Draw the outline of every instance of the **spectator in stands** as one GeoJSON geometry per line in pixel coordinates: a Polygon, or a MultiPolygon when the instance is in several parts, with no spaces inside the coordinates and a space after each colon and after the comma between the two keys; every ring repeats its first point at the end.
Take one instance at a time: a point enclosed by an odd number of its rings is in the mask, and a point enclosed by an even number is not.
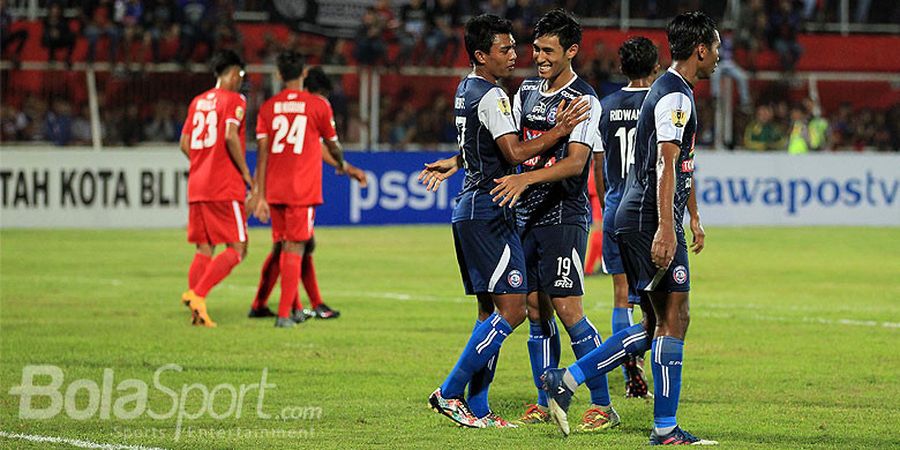
{"type": "Polygon", "coordinates": [[[120,132],[122,141],[125,146],[134,146],[144,140],[143,127],[139,109],[137,103],[129,102],[125,109],[125,116],[120,123],[120,132]]]}
{"type": "Polygon", "coordinates": [[[144,31],[142,24],[142,17],[144,13],[144,8],[140,0],[120,0],[117,3],[117,9],[121,10],[121,21],[123,32],[123,45],[124,49],[123,53],[125,65],[129,67],[133,60],[141,64],[145,62],[144,31]],[[137,43],[141,44],[136,56],[135,54],[134,47],[137,43]]]}
{"type": "Polygon", "coordinates": [[[411,103],[407,102],[402,106],[400,110],[396,115],[388,134],[388,141],[395,149],[404,149],[412,142],[416,139],[416,132],[417,112],[411,103]]]}
{"type": "Polygon", "coordinates": [[[44,134],[45,138],[58,146],[64,146],[69,144],[72,139],[72,123],[71,106],[67,101],[60,99],[55,99],[53,103],[51,110],[47,113],[44,126],[45,128],[44,134]]]}
{"type": "Polygon", "coordinates": [[[160,100],[155,104],[153,117],[144,127],[144,138],[149,141],[169,142],[173,142],[177,141],[181,130],[177,128],[173,105],[168,100],[160,100]]]}
{"type": "Polygon", "coordinates": [[[90,118],[90,110],[87,104],[81,108],[81,112],[73,118],[71,127],[72,133],[72,143],[76,145],[90,145],[92,142],[92,134],[90,118]]]}
{"type": "Polygon", "coordinates": [[[0,110],[0,138],[3,142],[18,141],[22,141],[26,140],[25,131],[28,123],[28,119],[24,112],[12,105],[6,104],[0,110]]]}
{"type": "Polygon", "coordinates": [[[827,149],[829,144],[828,140],[829,132],[829,126],[827,120],[821,115],[821,107],[809,97],[803,100],[803,106],[808,117],[809,141],[811,150],[818,151],[827,149]]]}
{"type": "Polygon", "coordinates": [[[769,18],[768,32],[769,42],[772,47],[779,55],[783,70],[790,72],[794,71],[796,64],[801,55],[803,50],[797,40],[801,20],[799,14],[791,0],[780,0],[778,8],[769,18]]]}
{"type": "Polygon", "coordinates": [[[741,110],[749,114],[751,111],[752,106],[749,87],[749,78],[746,72],[737,63],[734,59],[734,44],[733,35],[729,32],[724,32],[721,36],[721,44],[719,52],[720,59],[718,64],[718,68],[711,74],[710,85],[711,91],[713,98],[718,98],[720,93],[722,77],[732,78],[738,86],[741,110]]]}
{"type": "Polygon", "coordinates": [[[437,0],[429,12],[429,31],[425,41],[432,64],[437,65],[443,63],[445,58],[451,65],[458,51],[460,42],[456,29],[459,25],[460,12],[456,0],[437,0]]]}
{"type": "Polygon", "coordinates": [[[72,55],[75,43],[75,35],[71,30],[69,20],[63,16],[63,11],[62,6],[58,3],[51,3],[49,7],[47,15],[44,19],[43,29],[42,44],[48,51],[48,61],[52,63],[55,60],[57,51],[61,49],[65,51],[65,61],[67,66],[71,68],[72,62],[72,55]]]}
{"type": "Polygon", "coordinates": [[[832,125],[830,135],[834,150],[839,150],[845,148],[851,144],[853,140],[853,133],[851,121],[852,117],[852,106],[848,103],[844,102],[839,107],[831,121],[832,125]]]}
{"type": "Polygon", "coordinates": [[[161,59],[160,43],[166,36],[174,34],[175,21],[178,16],[178,10],[173,0],[151,0],[145,3],[144,15],[142,15],[143,27],[145,31],[144,36],[144,42],[145,46],[150,45],[152,53],[152,59],[154,63],[159,63],[161,59]]]}
{"type": "Polygon", "coordinates": [[[0,0],[0,43],[2,43],[2,54],[6,57],[8,47],[16,46],[11,59],[16,68],[20,67],[22,53],[24,45],[28,38],[29,34],[27,30],[21,29],[13,31],[13,27],[17,22],[10,12],[6,5],[6,0],[0,0]]]}
{"type": "Polygon", "coordinates": [[[203,44],[207,47],[207,51],[211,53],[215,47],[215,30],[214,23],[215,17],[212,0],[178,0],[179,14],[178,20],[180,33],[179,46],[177,54],[178,63],[186,64],[192,59],[198,44],[203,44]]]}
{"type": "Polygon", "coordinates": [[[890,131],[891,139],[891,149],[894,151],[900,151],[900,104],[894,104],[886,115],[887,119],[887,124],[890,131]]]}
{"type": "Polygon", "coordinates": [[[744,136],[744,147],[753,150],[761,151],[782,150],[786,147],[786,142],[783,131],[777,124],[773,122],[774,114],[770,105],[761,105],[757,107],[755,118],[745,129],[744,136]]]}
{"type": "Polygon", "coordinates": [[[398,38],[400,49],[396,62],[402,62],[406,64],[417,64],[420,60],[415,50],[422,45],[428,21],[428,12],[424,0],[410,0],[410,2],[401,8],[398,38]]]}
{"type": "Polygon", "coordinates": [[[22,129],[22,136],[24,140],[37,141],[41,141],[45,140],[45,121],[47,113],[47,102],[39,97],[30,96],[26,98],[23,108],[24,117],[21,119],[24,126],[22,129]]]}
{"type": "Polygon", "coordinates": [[[744,49],[747,53],[747,57],[746,66],[751,72],[756,70],[756,59],[766,39],[766,33],[768,21],[763,0],[752,0],[748,2],[743,2],[735,28],[735,47],[744,49]]]}
{"type": "MultiPolygon", "coordinates": [[[[106,37],[109,55],[109,63],[114,65],[117,61],[117,50],[122,38],[122,31],[121,22],[117,21],[114,0],[85,0],[82,4],[82,29],[88,43],[87,63],[95,62],[97,44],[102,37],[106,37]]],[[[117,18],[121,20],[122,16],[117,18]]]]}
{"type": "Polygon", "coordinates": [[[788,152],[791,154],[803,154],[808,153],[811,148],[808,123],[808,118],[805,112],[801,107],[796,106],[791,109],[790,118],[791,116],[791,125],[788,140],[788,152]]]}
{"type": "Polygon", "coordinates": [[[506,0],[484,0],[480,2],[480,13],[488,14],[492,14],[501,17],[507,17],[508,8],[506,0]]]}
{"type": "Polygon", "coordinates": [[[602,96],[607,95],[619,89],[622,85],[611,86],[610,83],[614,74],[619,73],[619,64],[617,55],[613,55],[602,41],[598,40],[594,47],[594,52],[588,64],[588,68],[586,72],[587,80],[598,92],[602,96]]]}
{"type": "Polygon", "coordinates": [[[385,56],[387,47],[384,38],[385,25],[382,20],[381,16],[378,15],[374,8],[368,8],[361,19],[361,23],[356,34],[356,46],[354,50],[354,57],[361,65],[374,65],[381,61],[385,56]]]}

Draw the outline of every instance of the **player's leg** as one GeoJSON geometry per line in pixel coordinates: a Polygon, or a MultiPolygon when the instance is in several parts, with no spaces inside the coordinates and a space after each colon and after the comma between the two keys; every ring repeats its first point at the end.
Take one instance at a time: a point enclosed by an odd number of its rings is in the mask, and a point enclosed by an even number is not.
{"type": "Polygon", "coordinates": [[[206,270],[209,264],[212,260],[212,256],[214,253],[214,246],[207,243],[198,243],[196,246],[197,250],[195,254],[189,270],[189,289],[194,289],[206,270]]]}
{"type": "Polygon", "coordinates": [[[433,392],[428,401],[432,409],[448,417],[461,426],[477,428],[485,427],[485,423],[473,414],[463,396],[465,387],[472,379],[474,374],[486,366],[489,361],[497,356],[504,339],[525,319],[525,288],[524,261],[521,244],[512,223],[473,220],[454,223],[453,230],[458,260],[467,295],[491,294],[496,309],[482,323],[475,327],[456,364],[440,387],[433,392]]]}
{"type": "Polygon", "coordinates": [[[309,298],[312,315],[319,319],[337,319],[340,315],[340,311],[334,310],[322,301],[321,294],[319,290],[313,259],[313,251],[316,248],[314,234],[307,243],[303,260],[303,264],[301,276],[305,292],[309,298]]]}
{"type": "MultiPolygon", "coordinates": [[[[554,368],[558,367],[560,355],[560,341],[558,329],[552,306],[548,297],[535,290],[529,293],[527,297],[527,312],[529,323],[529,337],[527,343],[534,384],[538,392],[537,403],[527,405],[525,413],[519,421],[526,424],[542,423],[550,421],[548,397],[541,387],[542,385],[540,377],[549,368],[554,368]]],[[[529,277],[529,284],[538,277],[534,270],[534,278],[529,277]]],[[[526,255],[526,264],[529,259],[526,255]]]]}
{"type": "Polygon", "coordinates": [[[268,299],[277,281],[280,274],[280,256],[282,248],[282,244],[280,240],[273,243],[272,249],[264,261],[261,271],[257,292],[254,298],[248,317],[253,318],[258,318],[271,317],[275,315],[268,307],[268,299]]]}
{"type": "MultiPolygon", "coordinates": [[[[469,383],[467,400],[472,413],[482,421],[485,427],[493,428],[516,427],[493,412],[489,406],[488,397],[489,387],[493,380],[499,358],[499,354],[489,360],[486,366],[474,373],[469,383]]],[[[495,312],[494,300],[490,294],[478,294],[478,318],[475,324],[476,328],[495,312]]]]}
{"type": "Polygon", "coordinates": [[[275,326],[282,328],[289,328],[294,326],[296,321],[292,320],[292,307],[295,299],[298,294],[298,288],[301,270],[302,270],[302,259],[305,245],[305,241],[289,240],[283,241],[279,262],[281,269],[281,288],[278,311],[275,326]]]}

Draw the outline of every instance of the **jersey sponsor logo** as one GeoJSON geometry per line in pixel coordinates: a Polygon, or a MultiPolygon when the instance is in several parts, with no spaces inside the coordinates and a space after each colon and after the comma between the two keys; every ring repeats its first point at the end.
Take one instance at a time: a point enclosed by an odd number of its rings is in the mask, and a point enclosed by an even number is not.
{"type": "Polygon", "coordinates": [[[682,265],[678,265],[680,266],[675,267],[673,271],[673,280],[678,284],[684,284],[687,280],[688,275],[686,267],[682,265]]]}
{"type": "Polygon", "coordinates": [[[574,93],[567,90],[562,91],[558,94],[568,100],[573,100],[579,96],[581,94],[574,93]]]}
{"type": "Polygon", "coordinates": [[[523,128],[523,137],[526,142],[531,140],[536,139],[542,135],[544,131],[527,128],[523,128]]]}
{"type": "Polygon", "coordinates": [[[687,159],[682,162],[681,167],[681,171],[684,173],[690,173],[694,171],[694,160],[692,159],[687,159]]]}
{"type": "Polygon", "coordinates": [[[504,97],[498,99],[498,109],[500,113],[507,116],[511,116],[511,109],[508,98],[504,97]]]}
{"type": "Polygon", "coordinates": [[[574,284],[571,278],[570,278],[566,276],[562,276],[562,277],[554,282],[554,287],[559,288],[566,289],[570,289],[572,288],[574,284]]]}
{"type": "Polygon", "coordinates": [[[674,126],[678,128],[682,128],[686,125],[687,119],[687,115],[686,111],[677,109],[672,111],[672,122],[674,126]]]}
{"type": "Polygon", "coordinates": [[[518,270],[514,270],[509,271],[507,280],[509,285],[513,288],[519,288],[523,282],[523,278],[522,273],[518,270]]]}
{"type": "Polygon", "coordinates": [[[529,91],[538,90],[539,86],[538,84],[522,84],[520,88],[521,91],[529,91]]]}

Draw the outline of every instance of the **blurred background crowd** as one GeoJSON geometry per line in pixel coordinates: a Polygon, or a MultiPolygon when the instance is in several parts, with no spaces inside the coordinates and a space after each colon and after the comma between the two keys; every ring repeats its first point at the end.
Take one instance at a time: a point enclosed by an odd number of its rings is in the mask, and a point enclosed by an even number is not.
{"type": "MultiPolygon", "coordinates": [[[[854,66],[808,70],[835,39],[857,39],[860,46],[883,44],[896,67],[900,25],[900,3],[895,0],[694,0],[678,1],[656,0],[346,0],[344,21],[328,10],[339,2],[237,0],[86,0],[80,1],[0,0],[2,56],[2,112],[0,134],[3,143],[51,142],[56,145],[91,145],[93,131],[100,132],[103,145],[115,146],[178,141],[189,98],[210,87],[212,81],[202,64],[214,49],[234,48],[251,64],[246,90],[251,113],[278,87],[270,72],[277,53],[288,48],[306,55],[309,64],[325,66],[334,80],[330,95],[342,140],[366,149],[365,135],[377,135],[377,146],[394,149],[451,148],[457,141],[450,96],[467,63],[462,41],[462,25],[471,14],[489,12],[512,19],[518,43],[518,78],[507,83],[513,89],[531,70],[530,30],[539,16],[549,8],[562,6],[578,14],[587,31],[575,68],[604,96],[628,81],[618,71],[617,50],[623,36],[647,33],[662,47],[665,22],[680,11],[701,9],[714,16],[721,26],[723,45],[717,77],[697,90],[701,128],[697,145],[714,148],[716,116],[727,102],[733,111],[728,117],[731,133],[722,146],[762,151],[900,151],[900,107],[897,82],[865,75],[882,71],[884,67],[868,68],[865,60],[854,66]],[[815,71],[850,72],[860,75],[846,80],[810,82],[815,71]],[[378,72],[378,94],[362,85],[361,79],[378,72]],[[96,87],[98,124],[91,121],[91,83],[96,87]],[[378,102],[377,121],[366,120],[373,100],[378,102]],[[625,16],[631,25],[626,31],[621,23],[625,16]],[[720,84],[735,83],[726,92],[720,84]],[[853,31],[876,29],[876,34],[853,31]]],[[[668,66],[668,51],[661,48],[661,66],[668,66]]]]}

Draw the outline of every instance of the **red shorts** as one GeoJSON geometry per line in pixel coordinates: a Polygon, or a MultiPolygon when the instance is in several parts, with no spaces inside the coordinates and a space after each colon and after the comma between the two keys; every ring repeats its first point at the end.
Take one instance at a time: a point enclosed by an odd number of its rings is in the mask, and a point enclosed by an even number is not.
{"type": "Polygon", "coordinates": [[[193,202],[189,204],[188,241],[197,244],[206,243],[215,245],[224,243],[247,242],[247,236],[246,217],[243,202],[233,201],[213,201],[211,202],[193,202]]]}
{"type": "Polygon", "coordinates": [[[593,222],[598,223],[602,223],[602,210],[600,204],[599,197],[594,195],[589,196],[591,204],[592,216],[593,222]]]}
{"type": "Polygon", "coordinates": [[[301,242],[310,240],[313,235],[314,230],[315,206],[303,206],[280,204],[274,204],[270,206],[270,213],[272,224],[272,232],[273,242],[288,241],[301,242]]]}

